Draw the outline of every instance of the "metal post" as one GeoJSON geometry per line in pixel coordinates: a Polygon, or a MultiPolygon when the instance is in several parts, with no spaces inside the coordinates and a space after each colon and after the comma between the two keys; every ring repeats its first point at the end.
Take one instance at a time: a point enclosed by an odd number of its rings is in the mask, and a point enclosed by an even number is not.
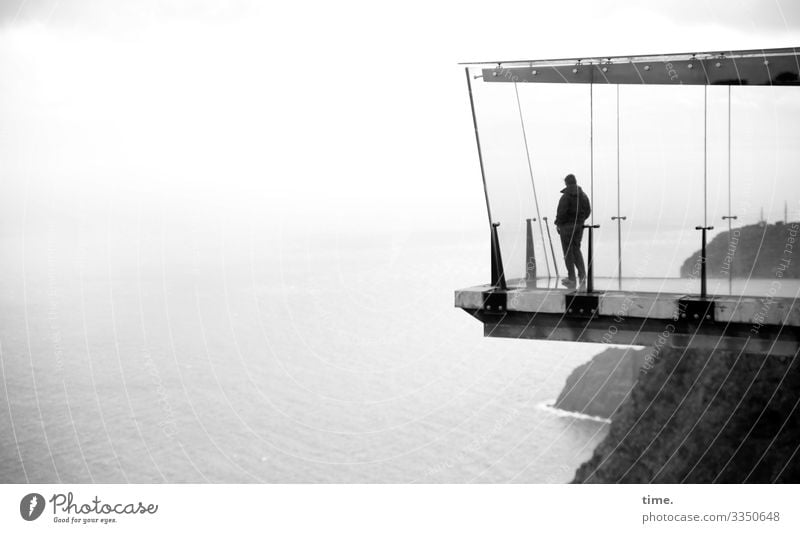
{"type": "Polygon", "coordinates": [[[556,280],[560,277],[559,275],[557,263],[551,236],[551,233],[549,228],[548,217],[542,217],[545,222],[545,224],[547,231],[549,243],[550,245],[552,258],[556,276],[556,280]]]}
{"type": "MultiPolygon", "coordinates": [[[[549,281],[552,278],[550,266],[550,262],[547,255],[547,245],[545,241],[544,229],[542,227],[542,219],[539,219],[540,234],[542,238],[543,252],[545,264],[547,272],[547,277],[549,281]]],[[[553,258],[553,262],[555,263],[555,258],[553,258]]]]}
{"type": "Polygon", "coordinates": [[[621,249],[621,221],[626,220],[626,216],[612,216],[611,219],[612,221],[617,220],[618,236],[618,286],[619,290],[622,290],[622,285],[621,281],[622,277],[622,272],[621,249]]]}
{"type": "Polygon", "coordinates": [[[502,260],[497,229],[497,228],[501,223],[497,222],[492,224],[491,235],[491,267],[492,285],[496,288],[507,290],[507,287],[502,260]]]}
{"type": "Polygon", "coordinates": [[[587,292],[591,293],[594,291],[593,276],[593,229],[601,227],[598,225],[589,224],[582,227],[588,228],[589,232],[588,237],[588,260],[587,283],[587,292]]]}
{"type": "MultiPolygon", "coordinates": [[[[727,220],[729,229],[728,234],[728,242],[729,244],[728,251],[730,254],[731,245],[732,225],[731,221],[737,219],[737,216],[733,215],[734,216],[729,215],[727,216],[722,216],[722,220],[727,220]]],[[[733,294],[732,287],[732,269],[733,257],[731,257],[731,264],[728,265],[729,291],[729,294],[733,294]]],[[[733,255],[735,256],[735,250],[733,255]]],[[[730,212],[730,206],[729,209],[730,212]]]]}
{"type": "Polygon", "coordinates": [[[707,239],[706,235],[708,230],[714,230],[713,226],[698,226],[694,229],[702,231],[701,260],[701,291],[700,295],[701,299],[705,299],[707,296],[707,288],[706,265],[706,245],[707,239]]]}
{"type": "Polygon", "coordinates": [[[526,263],[525,267],[526,273],[526,287],[536,287],[537,277],[537,268],[535,254],[533,231],[532,221],[533,222],[537,220],[528,218],[526,221],[526,263]]]}

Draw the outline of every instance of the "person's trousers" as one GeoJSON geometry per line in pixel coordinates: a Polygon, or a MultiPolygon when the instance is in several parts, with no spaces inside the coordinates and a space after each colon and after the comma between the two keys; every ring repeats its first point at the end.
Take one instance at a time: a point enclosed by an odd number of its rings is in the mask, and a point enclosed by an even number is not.
{"type": "Polygon", "coordinates": [[[559,226],[559,232],[561,240],[568,277],[571,280],[575,280],[575,270],[577,267],[577,272],[580,280],[586,279],[586,273],[584,259],[580,248],[583,234],[583,224],[577,224],[575,225],[565,225],[559,226]]]}

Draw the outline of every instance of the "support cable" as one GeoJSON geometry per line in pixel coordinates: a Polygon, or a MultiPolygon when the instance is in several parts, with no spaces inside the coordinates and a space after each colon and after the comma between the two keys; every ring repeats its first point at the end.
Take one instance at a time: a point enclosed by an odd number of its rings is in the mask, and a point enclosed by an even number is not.
{"type": "MultiPolygon", "coordinates": [[[[594,156],[593,133],[593,83],[589,83],[590,91],[590,203],[592,207],[594,207],[594,199],[593,195],[594,187],[594,156]]],[[[590,216],[591,225],[594,225],[594,209],[592,209],[590,216]]]]}
{"type": "MultiPolygon", "coordinates": [[[[737,219],[737,215],[732,215],[732,182],[731,149],[732,141],[731,132],[732,128],[731,123],[731,87],[729,84],[728,89],[728,170],[728,211],[727,215],[721,218],[728,221],[728,253],[731,253],[732,221],[737,219]]],[[[729,294],[733,294],[732,285],[732,260],[728,267],[729,294]]]]}
{"type": "Polygon", "coordinates": [[[587,274],[588,278],[587,283],[587,289],[590,293],[594,291],[594,261],[592,245],[593,239],[593,229],[600,227],[594,224],[594,197],[593,193],[594,189],[594,153],[593,130],[593,82],[589,82],[590,92],[590,182],[590,204],[592,208],[590,216],[590,224],[584,228],[589,227],[588,270],[587,274]]]}
{"type": "MultiPolygon", "coordinates": [[[[536,216],[540,229],[540,234],[542,238],[545,261],[549,280],[551,277],[550,268],[547,256],[547,249],[544,243],[544,232],[536,188],[535,183],[526,131],[517,84],[515,81],[514,86],[520,121],[529,172],[533,193],[536,211],[536,216]]],[[[553,256],[553,261],[555,264],[555,259],[553,256]]]]}
{"type": "Polygon", "coordinates": [[[694,229],[702,231],[701,258],[701,285],[700,296],[703,300],[707,298],[707,256],[706,252],[707,238],[707,231],[715,229],[711,226],[707,226],[707,168],[708,164],[707,149],[707,104],[708,86],[704,84],[704,166],[703,187],[704,223],[702,226],[698,226],[694,229]]]}
{"type": "Polygon", "coordinates": [[[472,87],[469,70],[466,66],[465,70],[470,102],[472,116],[475,135],[480,168],[484,191],[488,217],[491,229],[493,222],[489,199],[489,198],[482,152],[475,109],[472,87]]]}
{"type": "MultiPolygon", "coordinates": [[[[728,235],[729,245],[728,252],[730,254],[731,234],[732,230],[731,209],[732,208],[731,201],[731,86],[728,84],[728,216],[729,214],[728,223],[729,228],[728,235]]],[[[732,265],[729,265],[728,273],[729,283],[729,294],[732,294],[732,265]]]]}
{"type": "Polygon", "coordinates": [[[621,221],[625,219],[620,212],[621,207],[620,164],[620,102],[619,98],[620,94],[620,87],[618,83],[616,87],[616,141],[617,171],[617,213],[615,218],[617,222],[618,232],[618,289],[622,291],[622,261],[621,238],[621,221]]]}
{"type": "Polygon", "coordinates": [[[499,222],[494,222],[492,218],[484,165],[480,140],[469,69],[469,67],[465,67],[465,71],[468,88],[471,111],[482,180],[484,189],[488,217],[489,219],[490,228],[492,285],[502,290],[506,290],[507,286],[502,261],[502,257],[497,229],[499,222]]]}
{"type": "Polygon", "coordinates": [[[703,183],[704,191],[703,195],[704,207],[704,219],[703,226],[708,226],[707,215],[707,168],[708,164],[707,157],[707,117],[708,113],[707,108],[708,85],[704,85],[704,170],[703,183]]]}
{"type": "Polygon", "coordinates": [[[730,216],[732,207],[731,198],[731,87],[732,86],[728,85],[728,155],[728,213],[730,216]]]}

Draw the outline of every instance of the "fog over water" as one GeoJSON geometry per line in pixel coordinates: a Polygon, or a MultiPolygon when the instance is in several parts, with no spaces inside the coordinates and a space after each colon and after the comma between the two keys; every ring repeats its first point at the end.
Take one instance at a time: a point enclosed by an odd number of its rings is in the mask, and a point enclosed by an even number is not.
{"type": "Polygon", "coordinates": [[[370,481],[498,481],[565,482],[604,435],[604,423],[559,416],[541,406],[558,395],[570,370],[598,351],[598,346],[483,339],[478,322],[452,307],[452,284],[466,285],[484,274],[475,258],[484,256],[484,241],[455,234],[443,242],[424,234],[395,235],[356,243],[324,242],[305,234],[285,242],[227,233],[224,224],[214,233],[175,234],[163,220],[159,231],[142,230],[127,240],[112,222],[106,240],[65,244],[46,232],[43,245],[25,244],[26,267],[3,281],[2,375],[8,407],[2,411],[4,461],[0,476],[5,481],[370,481]],[[437,270],[434,259],[444,253],[455,266],[437,270]]]}
{"type": "MultiPolygon", "coordinates": [[[[571,7],[520,2],[492,3],[500,19],[543,21],[533,34],[487,23],[486,3],[464,2],[459,9],[417,1],[390,10],[367,2],[278,6],[256,2],[65,2],[33,0],[0,5],[0,482],[240,481],[401,482],[567,482],[605,434],[606,424],[546,409],[572,370],[603,348],[597,345],[483,338],[480,323],[453,306],[453,290],[489,281],[487,217],[461,60],[574,56],[675,51],[675,35],[685,35],[680,49],[751,48],[797,44],[798,7],[787,3],[782,18],[747,1],[747,16],[707,4],[710,23],[684,16],[694,2],[665,2],[661,9],[615,2],[581,2],[591,26],[571,27],[572,38],[562,36],[571,7]]],[[[703,221],[698,182],[702,92],[697,88],[649,93],[628,86],[622,94],[622,204],[629,218],[624,235],[627,268],[645,260],[651,276],[677,276],[681,261],[700,244],[694,226],[703,221]]],[[[782,90],[774,99],[755,91],[734,93],[734,208],[742,224],[799,213],[800,199],[788,193],[798,177],[799,99],[782,90]]],[[[553,217],[564,173],[589,183],[587,87],[520,88],[543,213],[553,217]]],[[[510,268],[522,266],[522,222],[535,213],[512,88],[474,82],[490,187],[510,268]]],[[[596,92],[595,216],[604,224],[598,235],[598,276],[614,274],[617,236],[608,218],[616,213],[615,110],[608,86],[596,92]]],[[[709,95],[711,220],[727,212],[726,95],[713,88],[709,95]]]]}

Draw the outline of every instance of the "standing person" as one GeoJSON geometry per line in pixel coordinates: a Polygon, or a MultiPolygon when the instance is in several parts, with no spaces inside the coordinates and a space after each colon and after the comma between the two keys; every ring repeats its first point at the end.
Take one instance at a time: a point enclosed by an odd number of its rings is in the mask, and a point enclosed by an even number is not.
{"type": "Polygon", "coordinates": [[[582,289],[585,285],[586,273],[584,260],[580,249],[584,222],[590,216],[591,208],[589,199],[578,184],[573,174],[568,174],[564,180],[566,187],[561,190],[562,195],[558,204],[555,225],[560,236],[568,277],[560,282],[568,288],[576,288],[576,282],[575,271],[576,267],[582,289]]]}

